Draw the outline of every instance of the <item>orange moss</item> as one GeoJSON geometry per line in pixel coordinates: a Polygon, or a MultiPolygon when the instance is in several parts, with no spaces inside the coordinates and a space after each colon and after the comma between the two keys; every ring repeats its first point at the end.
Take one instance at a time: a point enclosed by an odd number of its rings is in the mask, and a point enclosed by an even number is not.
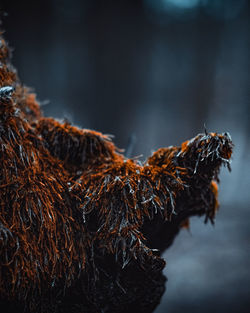
{"type": "Polygon", "coordinates": [[[193,215],[204,215],[212,221],[218,206],[216,181],[221,164],[229,165],[232,149],[231,139],[228,134],[201,134],[177,147],[162,148],[157,151],[142,165],[134,160],[125,158],[115,146],[109,136],[90,130],[83,130],[66,123],[61,123],[51,118],[43,118],[34,94],[20,84],[14,70],[8,62],[8,50],[5,42],[1,38],[0,55],[0,88],[0,109],[0,240],[1,268],[0,293],[5,297],[34,303],[41,296],[57,288],[64,290],[89,271],[98,272],[95,261],[107,255],[114,255],[118,268],[123,268],[130,262],[138,262],[141,268],[145,268],[146,264],[160,264],[160,270],[164,265],[164,261],[154,253],[154,249],[148,243],[161,228],[173,238],[180,227],[188,227],[188,218],[193,215]],[[172,224],[177,230],[172,233],[172,224]]]}
{"type": "Polygon", "coordinates": [[[217,185],[216,181],[213,180],[211,183],[211,189],[214,195],[215,200],[214,207],[214,212],[215,214],[219,206],[218,197],[218,183],[217,185]]]}

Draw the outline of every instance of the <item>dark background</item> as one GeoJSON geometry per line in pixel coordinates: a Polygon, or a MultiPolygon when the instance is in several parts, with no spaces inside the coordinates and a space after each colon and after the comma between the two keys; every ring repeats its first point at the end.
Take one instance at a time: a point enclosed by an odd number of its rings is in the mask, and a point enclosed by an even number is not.
{"type": "Polygon", "coordinates": [[[19,71],[19,76],[26,85],[34,88],[43,107],[45,115],[68,119],[80,127],[89,128],[115,135],[115,143],[121,148],[127,148],[129,141],[135,142],[132,157],[143,154],[142,161],[154,150],[162,146],[176,145],[204,130],[204,122],[208,131],[229,131],[235,144],[231,175],[224,169],[221,174],[220,197],[221,206],[215,227],[203,224],[203,219],[193,218],[190,232],[182,231],[171,248],[165,254],[167,265],[165,271],[169,279],[166,292],[155,312],[182,313],[250,312],[250,226],[249,193],[250,179],[249,150],[250,82],[249,70],[250,44],[250,0],[142,0],[120,1],[68,0],[18,1],[1,1],[1,10],[8,13],[3,22],[3,27],[6,31],[5,36],[14,49],[13,62],[19,71]]]}

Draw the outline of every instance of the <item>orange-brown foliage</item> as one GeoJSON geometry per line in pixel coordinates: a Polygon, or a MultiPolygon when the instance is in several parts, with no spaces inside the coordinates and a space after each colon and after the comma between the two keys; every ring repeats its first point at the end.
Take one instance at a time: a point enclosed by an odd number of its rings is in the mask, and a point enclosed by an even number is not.
{"type": "Polygon", "coordinates": [[[232,143],[228,134],[201,134],[177,147],[162,148],[157,151],[142,165],[135,160],[125,158],[115,146],[109,137],[90,130],[83,130],[66,123],[61,123],[51,118],[43,118],[34,95],[21,85],[8,60],[8,51],[5,41],[1,38],[0,55],[0,142],[0,251],[1,256],[0,273],[0,293],[10,299],[29,299],[59,285],[69,286],[92,264],[94,256],[91,252],[98,248],[99,254],[115,254],[118,266],[124,267],[132,260],[136,260],[143,266],[145,258],[157,258],[147,240],[155,234],[143,230],[144,224],[162,220],[161,227],[167,227],[164,221],[187,227],[188,216],[205,214],[212,221],[217,208],[217,176],[221,164],[228,164],[232,151],[232,143]]]}

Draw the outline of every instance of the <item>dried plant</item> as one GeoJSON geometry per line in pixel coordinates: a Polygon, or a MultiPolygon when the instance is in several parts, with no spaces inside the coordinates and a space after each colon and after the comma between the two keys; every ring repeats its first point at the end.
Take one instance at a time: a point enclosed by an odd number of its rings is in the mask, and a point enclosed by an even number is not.
{"type": "Polygon", "coordinates": [[[229,167],[232,150],[232,143],[229,134],[205,133],[185,142],[179,147],[160,148],[143,165],[134,159],[125,158],[112,142],[110,137],[94,131],[81,129],[67,123],[61,123],[52,118],[43,117],[34,95],[20,83],[14,68],[10,64],[8,47],[2,37],[0,43],[0,207],[0,291],[1,307],[6,306],[10,312],[19,312],[23,309],[28,312],[125,312],[152,312],[158,303],[164,291],[165,278],[162,272],[166,262],[159,256],[171,243],[181,227],[187,226],[189,217],[195,215],[205,215],[205,219],[213,222],[218,205],[217,190],[218,175],[221,164],[229,167]]]}

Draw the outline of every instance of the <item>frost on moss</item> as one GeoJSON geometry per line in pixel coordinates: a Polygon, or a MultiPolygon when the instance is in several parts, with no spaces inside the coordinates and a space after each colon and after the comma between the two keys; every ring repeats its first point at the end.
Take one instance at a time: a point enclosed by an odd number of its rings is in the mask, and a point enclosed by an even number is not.
{"type": "Polygon", "coordinates": [[[185,142],[179,147],[160,148],[143,165],[122,155],[120,150],[116,148],[110,137],[94,131],[76,128],[68,123],[61,123],[52,118],[43,117],[34,94],[22,85],[9,61],[8,47],[1,37],[0,52],[0,256],[0,291],[1,307],[16,312],[24,309],[28,312],[129,312],[152,312],[160,300],[165,288],[165,278],[162,272],[166,262],[161,258],[161,253],[170,245],[181,227],[188,226],[188,218],[194,215],[205,215],[205,219],[212,222],[218,208],[217,191],[218,176],[221,165],[229,166],[232,149],[232,143],[229,134],[205,133],[185,142]]]}

